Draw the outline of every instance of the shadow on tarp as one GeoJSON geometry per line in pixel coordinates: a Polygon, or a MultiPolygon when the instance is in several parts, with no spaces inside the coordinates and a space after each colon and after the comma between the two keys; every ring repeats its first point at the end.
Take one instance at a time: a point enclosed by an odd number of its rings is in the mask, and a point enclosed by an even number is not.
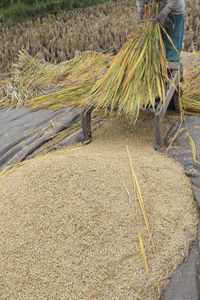
{"type": "Polygon", "coordinates": [[[83,141],[83,138],[81,126],[81,109],[69,109],[69,108],[52,111],[44,109],[37,111],[31,111],[24,107],[14,109],[0,109],[0,171],[7,169],[26,159],[30,159],[53,150],[69,145],[73,145],[83,141]]]}
{"type": "MultiPolygon", "coordinates": [[[[169,150],[168,154],[183,165],[186,175],[190,178],[195,198],[200,209],[200,117],[196,116],[186,116],[186,123],[183,123],[175,140],[169,150]],[[195,145],[196,151],[196,162],[194,161],[189,138],[188,135],[188,131],[195,145]]],[[[200,300],[200,224],[198,230],[198,239],[191,247],[188,257],[176,270],[171,278],[168,286],[164,292],[160,299],[163,300],[200,300]]],[[[167,135],[165,140],[166,144],[170,144],[170,142],[175,136],[180,125],[180,120],[172,126],[167,135]]]]}

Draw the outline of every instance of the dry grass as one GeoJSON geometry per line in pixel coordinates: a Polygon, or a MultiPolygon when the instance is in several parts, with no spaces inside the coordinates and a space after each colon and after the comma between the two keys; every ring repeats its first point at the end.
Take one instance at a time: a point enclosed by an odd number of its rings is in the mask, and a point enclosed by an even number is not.
{"type": "Polygon", "coordinates": [[[182,85],[183,90],[182,103],[183,108],[185,112],[191,114],[193,113],[200,114],[200,51],[199,53],[191,54],[186,65],[187,74],[184,77],[184,81],[182,85]]]}

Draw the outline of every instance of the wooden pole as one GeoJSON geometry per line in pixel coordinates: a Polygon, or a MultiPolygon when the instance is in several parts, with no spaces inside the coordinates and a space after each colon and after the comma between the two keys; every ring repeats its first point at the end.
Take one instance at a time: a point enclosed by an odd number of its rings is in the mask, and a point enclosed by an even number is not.
{"type": "Polygon", "coordinates": [[[84,143],[86,141],[90,142],[92,139],[91,121],[91,117],[92,109],[90,108],[85,108],[82,113],[82,125],[83,139],[84,143]]]}

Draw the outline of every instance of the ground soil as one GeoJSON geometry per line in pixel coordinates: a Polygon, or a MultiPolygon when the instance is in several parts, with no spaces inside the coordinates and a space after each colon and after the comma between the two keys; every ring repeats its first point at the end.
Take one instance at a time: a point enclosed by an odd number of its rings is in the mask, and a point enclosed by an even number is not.
{"type": "MultiPolygon", "coordinates": [[[[12,300],[51,299],[157,299],[166,285],[168,277],[187,254],[191,242],[196,238],[198,217],[196,205],[192,193],[190,184],[181,166],[169,157],[154,150],[153,115],[143,113],[135,127],[126,121],[109,119],[104,121],[95,132],[92,144],[58,151],[52,154],[26,162],[14,172],[0,179],[0,233],[1,237],[0,252],[0,298],[12,300]],[[138,219],[135,206],[134,189],[126,144],[130,151],[134,167],[141,189],[150,226],[150,237],[147,232],[140,209],[137,203],[138,219]],[[149,268],[148,273],[145,268],[138,239],[138,231],[142,236],[149,268]]],[[[167,131],[177,116],[168,114],[164,121],[164,131],[167,131]]]]}

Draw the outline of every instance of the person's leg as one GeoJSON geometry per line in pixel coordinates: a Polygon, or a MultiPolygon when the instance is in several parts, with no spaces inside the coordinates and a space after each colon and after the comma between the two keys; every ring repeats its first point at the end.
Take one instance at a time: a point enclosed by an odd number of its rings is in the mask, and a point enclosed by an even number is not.
{"type": "Polygon", "coordinates": [[[185,14],[176,15],[172,14],[171,13],[168,17],[169,19],[168,24],[165,29],[166,29],[167,34],[169,35],[172,40],[174,45],[172,45],[172,44],[168,38],[165,33],[163,33],[164,41],[166,52],[166,57],[168,61],[180,61],[180,53],[182,49],[183,43],[184,34],[185,14]],[[176,49],[174,47],[175,45],[176,49]]]}

